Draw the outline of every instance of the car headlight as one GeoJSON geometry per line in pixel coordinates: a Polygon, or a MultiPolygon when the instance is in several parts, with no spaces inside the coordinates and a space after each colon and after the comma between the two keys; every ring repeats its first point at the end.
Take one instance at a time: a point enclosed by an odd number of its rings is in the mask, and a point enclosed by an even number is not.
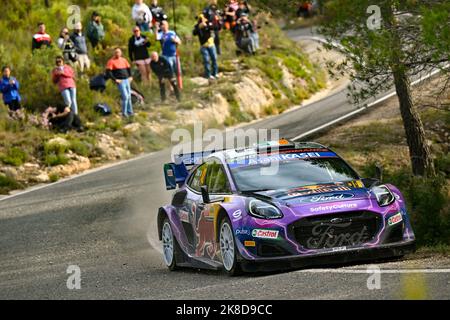
{"type": "Polygon", "coordinates": [[[249,201],[248,208],[249,214],[257,218],[264,219],[278,219],[283,217],[283,215],[281,211],[275,206],[266,202],[260,200],[254,199],[253,199],[249,201]]]}
{"type": "Polygon", "coordinates": [[[388,206],[389,205],[395,201],[395,197],[392,193],[385,185],[380,185],[382,186],[376,186],[372,188],[372,190],[376,197],[378,203],[380,207],[388,206]]]}

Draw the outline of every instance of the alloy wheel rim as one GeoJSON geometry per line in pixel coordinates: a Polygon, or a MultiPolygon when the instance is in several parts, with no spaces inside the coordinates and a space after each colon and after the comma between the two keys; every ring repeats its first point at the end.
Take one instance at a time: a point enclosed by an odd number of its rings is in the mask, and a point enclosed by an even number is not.
{"type": "Polygon", "coordinates": [[[170,224],[166,222],[163,227],[162,233],[163,251],[164,260],[167,266],[169,266],[172,264],[174,255],[173,235],[172,230],[170,224]]]}
{"type": "Polygon", "coordinates": [[[234,248],[234,238],[230,227],[228,223],[224,223],[222,226],[220,236],[220,245],[223,263],[224,266],[227,271],[229,271],[233,268],[234,260],[235,249],[234,248]]]}

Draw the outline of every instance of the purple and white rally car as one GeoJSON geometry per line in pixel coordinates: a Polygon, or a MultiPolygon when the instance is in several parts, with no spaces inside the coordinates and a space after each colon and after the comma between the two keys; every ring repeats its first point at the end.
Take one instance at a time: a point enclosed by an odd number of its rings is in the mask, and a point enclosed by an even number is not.
{"type": "Polygon", "coordinates": [[[174,163],[165,164],[164,169],[167,190],[175,190],[171,203],[159,209],[158,218],[158,233],[163,245],[164,261],[170,270],[185,266],[197,268],[222,269],[232,275],[240,272],[269,271],[323,264],[327,264],[395,257],[400,257],[415,250],[415,239],[402,194],[395,186],[381,183],[378,179],[363,179],[341,158],[330,149],[316,143],[300,143],[282,140],[275,142],[268,142],[252,148],[204,152],[177,156],[174,163]]]}

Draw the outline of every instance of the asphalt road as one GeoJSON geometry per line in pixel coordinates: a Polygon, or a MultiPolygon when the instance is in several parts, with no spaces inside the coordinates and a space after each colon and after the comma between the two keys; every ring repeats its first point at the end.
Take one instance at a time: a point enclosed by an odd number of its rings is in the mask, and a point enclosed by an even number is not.
{"type": "MultiPolygon", "coordinates": [[[[191,270],[169,272],[163,264],[161,255],[155,243],[157,208],[169,200],[171,194],[165,191],[163,183],[162,164],[170,159],[170,150],[164,150],[138,159],[19,195],[0,201],[0,299],[236,299],[364,299],[409,298],[417,296],[425,298],[450,298],[450,272],[425,273],[421,270],[417,270],[413,273],[398,273],[400,270],[446,268],[450,268],[450,259],[415,259],[404,262],[385,263],[379,264],[380,268],[398,270],[394,273],[381,274],[381,289],[369,290],[367,286],[368,275],[364,265],[304,270],[267,275],[248,275],[236,278],[230,278],[220,273],[191,270]],[[69,290],[66,284],[68,277],[67,268],[72,265],[80,266],[81,274],[81,290],[69,290]]],[[[306,107],[250,125],[255,128],[280,128],[282,136],[289,138],[314,128],[355,108],[346,99],[346,93],[342,92],[306,107]]]]}

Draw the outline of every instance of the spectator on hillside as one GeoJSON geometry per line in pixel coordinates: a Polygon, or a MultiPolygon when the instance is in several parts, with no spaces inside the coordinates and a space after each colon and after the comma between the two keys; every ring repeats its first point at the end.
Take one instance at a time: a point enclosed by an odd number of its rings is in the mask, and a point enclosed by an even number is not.
{"type": "Polygon", "coordinates": [[[244,13],[240,19],[239,19],[237,24],[235,28],[236,41],[237,47],[246,53],[251,54],[256,54],[256,45],[254,35],[252,35],[255,31],[252,24],[249,20],[247,14],[244,13]]]}
{"type": "Polygon", "coordinates": [[[52,79],[53,83],[57,85],[60,92],[62,96],[66,107],[70,109],[75,115],[78,115],[78,111],[76,87],[75,73],[73,69],[70,65],[64,63],[64,59],[61,55],[56,58],[56,66],[52,72],[52,79]]]}
{"type": "Polygon", "coordinates": [[[79,132],[83,132],[84,130],[82,123],[78,115],[74,114],[70,108],[64,105],[58,105],[58,107],[51,107],[47,108],[43,115],[42,123],[46,127],[54,129],[62,133],[66,133],[71,130],[75,130],[79,132]]]}
{"type": "Polygon", "coordinates": [[[193,33],[194,36],[198,36],[200,43],[201,47],[200,51],[202,56],[205,70],[205,77],[210,80],[216,80],[218,75],[217,55],[214,41],[214,28],[212,24],[202,15],[200,14],[198,22],[195,26],[193,33]],[[211,63],[212,65],[212,71],[211,68],[211,63]]]}
{"type": "Polygon", "coordinates": [[[122,51],[119,47],[114,50],[114,55],[108,62],[106,67],[107,73],[108,78],[113,80],[117,85],[121,96],[122,112],[122,116],[126,118],[130,117],[134,115],[131,97],[131,83],[133,79],[131,76],[131,68],[129,63],[126,59],[122,57],[122,51]]]}
{"type": "Polygon", "coordinates": [[[130,60],[138,67],[143,83],[146,84],[150,81],[150,75],[151,71],[150,66],[150,56],[148,50],[151,44],[150,43],[146,36],[141,34],[139,27],[135,26],[133,29],[133,36],[129,40],[128,47],[130,60]]]}
{"type": "Polygon", "coordinates": [[[237,0],[230,0],[227,4],[225,8],[224,17],[224,21],[225,19],[224,25],[227,30],[229,30],[233,31],[234,28],[236,24],[236,12],[239,8],[239,4],[238,4],[237,0]]]}
{"type": "Polygon", "coordinates": [[[4,105],[8,106],[10,116],[16,118],[16,116],[22,117],[23,114],[21,110],[21,97],[19,91],[19,83],[16,78],[11,76],[11,71],[10,67],[6,66],[2,68],[2,77],[0,83],[0,92],[2,93],[4,105]]]}
{"type": "Polygon", "coordinates": [[[301,1],[298,8],[297,15],[299,17],[307,18],[312,16],[313,5],[311,1],[301,1]]]}
{"type": "Polygon", "coordinates": [[[88,51],[87,46],[86,39],[82,32],[82,26],[81,22],[75,23],[73,35],[72,33],[71,38],[71,39],[74,44],[78,58],[77,60],[79,68],[82,73],[86,70],[90,68],[90,60],[88,56],[88,51]]]}
{"type": "Polygon", "coordinates": [[[152,0],[152,2],[150,8],[151,13],[153,18],[152,23],[155,28],[155,30],[160,28],[159,27],[162,22],[167,20],[168,18],[163,9],[163,8],[158,5],[158,1],[156,0],[152,0]]]}
{"type": "Polygon", "coordinates": [[[165,79],[169,80],[178,101],[182,100],[181,99],[180,93],[179,89],[177,85],[177,80],[168,60],[164,56],[159,56],[157,52],[153,52],[151,55],[151,67],[154,74],[158,77],[160,89],[160,93],[162,102],[165,102],[166,98],[165,79]]]}
{"type": "Polygon", "coordinates": [[[167,21],[163,21],[161,24],[161,31],[158,33],[157,38],[161,43],[162,50],[162,54],[169,62],[171,66],[174,73],[178,72],[177,71],[177,59],[176,55],[177,51],[177,45],[181,45],[181,40],[174,31],[169,31],[169,25],[167,21]]]}
{"type": "Polygon", "coordinates": [[[50,36],[46,32],[46,28],[45,23],[42,22],[38,23],[38,32],[33,36],[32,43],[32,51],[36,50],[34,49],[39,49],[49,47],[51,46],[52,40],[50,36]]]}
{"type": "Polygon", "coordinates": [[[239,2],[239,6],[237,11],[236,12],[236,18],[237,20],[241,18],[243,14],[247,14],[249,17],[250,13],[250,8],[247,2],[242,0],[240,1],[239,2]]]}
{"type": "Polygon", "coordinates": [[[143,0],[136,0],[134,5],[132,9],[132,18],[136,23],[136,24],[140,29],[141,31],[146,32],[150,31],[153,18],[149,7],[145,4],[143,0]]]}
{"type": "Polygon", "coordinates": [[[206,7],[203,11],[203,14],[206,19],[212,24],[214,32],[214,41],[216,48],[217,54],[221,56],[220,36],[220,32],[222,29],[222,23],[223,25],[222,16],[222,12],[219,10],[218,5],[218,1],[216,0],[210,0],[210,5],[206,7]]]}
{"type": "Polygon", "coordinates": [[[78,58],[78,55],[77,55],[75,46],[71,39],[70,40],[69,32],[68,28],[64,27],[61,31],[60,35],[57,41],[58,49],[59,47],[62,51],[65,61],[76,62],[78,58]]]}
{"type": "Polygon", "coordinates": [[[94,49],[103,41],[105,36],[105,32],[104,27],[101,21],[101,17],[99,13],[95,11],[94,11],[91,17],[91,21],[89,23],[87,30],[87,37],[89,40],[91,44],[94,49]]]}

